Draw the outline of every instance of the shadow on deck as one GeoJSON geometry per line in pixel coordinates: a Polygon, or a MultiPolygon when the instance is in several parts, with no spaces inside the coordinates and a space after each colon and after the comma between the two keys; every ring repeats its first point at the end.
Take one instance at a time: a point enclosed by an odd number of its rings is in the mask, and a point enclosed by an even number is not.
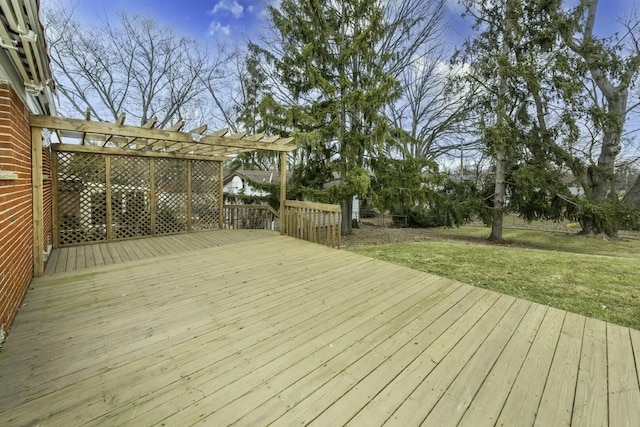
{"type": "Polygon", "coordinates": [[[380,261],[267,232],[217,231],[209,233],[132,242],[119,249],[90,247],[92,257],[112,264],[88,268],[87,247],[83,248],[84,265],[76,258],[50,264],[49,275],[34,280],[4,348],[0,352],[0,417],[4,425],[228,425],[302,425],[469,425],[640,425],[640,332],[499,294],[380,261]],[[138,254],[128,261],[123,253],[138,254]]]}

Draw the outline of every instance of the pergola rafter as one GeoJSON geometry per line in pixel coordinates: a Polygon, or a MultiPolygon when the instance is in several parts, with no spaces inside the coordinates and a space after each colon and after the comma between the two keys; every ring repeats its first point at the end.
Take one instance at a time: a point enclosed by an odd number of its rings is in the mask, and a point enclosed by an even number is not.
{"type": "Polygon", "coordinates": [[[110,123],[50,116],[34,115],[31,119],[31,127],[46,128],[56,132],[60,140],[56,149],[80,152],[86,147],[90,152],[96,152],[95,147],[103,148],[102,153],[124,154],[121,151],[132,151],[127,155],[154,156],[150,153],[165,153],[168,157],[186,155],[200,157],[204,160],[230,160],[233,155],[244,152],[262,150],[280,152],[289,152],[297,148],[292,142],[294,138],[285,138],[260,134],[249,136],[242,132],[229,135],[227,128],[204,135],[207,130],[207,125],[185,132],[179,130],[185,125],[182,121],[168,129],[155,129],[156,121],[152,119],[143,126],[132,126],[124,124],[125,115],[121,115],[115,123],[110,123]],[[64,142],[66,138],[75,139],[77,143],[64,142]],[[93,144],[86,143],[93,140],[93,144]]]}

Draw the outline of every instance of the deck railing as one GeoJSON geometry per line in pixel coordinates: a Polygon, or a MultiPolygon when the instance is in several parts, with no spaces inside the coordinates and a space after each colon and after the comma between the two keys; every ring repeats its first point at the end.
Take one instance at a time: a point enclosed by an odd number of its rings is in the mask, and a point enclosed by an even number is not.
{"type": "Polygon", "coordinates": [[[279,213],[269,205],[250,205],[236,204],[234,205],[224,205],[224,227],[232,229],[252,229],[279,230],[279,213]]]}
{"type": "Polygon", "coordinates": [[[284,225],[284,233],[289,236],[317,243],[339,248],[341,243],[341,207],[336,205],[295,201],[286,200],[284,208],[284,217],[280,219],[284,225]]]}

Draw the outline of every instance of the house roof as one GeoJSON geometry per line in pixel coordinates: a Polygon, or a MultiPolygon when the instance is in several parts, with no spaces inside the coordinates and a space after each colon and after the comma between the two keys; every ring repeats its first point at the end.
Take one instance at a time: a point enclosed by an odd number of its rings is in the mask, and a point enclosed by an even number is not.
{"type": "Polygon", "coordinates": [[[225,185],[226,184],[231,181],[234,177],[238,176],[244,180],[247,180],[259,183],[279,183],[280,172],[277,170],[266,171],[262,170],[253,170],[237,169],[226,174],[223,181],[225,185]]]}

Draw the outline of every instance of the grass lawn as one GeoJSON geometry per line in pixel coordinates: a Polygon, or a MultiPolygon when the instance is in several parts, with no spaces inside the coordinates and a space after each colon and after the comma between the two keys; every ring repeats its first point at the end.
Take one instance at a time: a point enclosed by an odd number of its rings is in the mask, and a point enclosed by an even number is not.
{"type": "Polygon", "coordinates": [[[422,242],[368,246],[350,246],[347,250],[488,289],[640,330],[640,241],[604,240],[554,232],[523,230],[504,230],[505,244],[494,244],[487,241],[488,229],[479,227],[463,227],[455,229],[442,229],[434,232],[434,239],[422,242]]]}

